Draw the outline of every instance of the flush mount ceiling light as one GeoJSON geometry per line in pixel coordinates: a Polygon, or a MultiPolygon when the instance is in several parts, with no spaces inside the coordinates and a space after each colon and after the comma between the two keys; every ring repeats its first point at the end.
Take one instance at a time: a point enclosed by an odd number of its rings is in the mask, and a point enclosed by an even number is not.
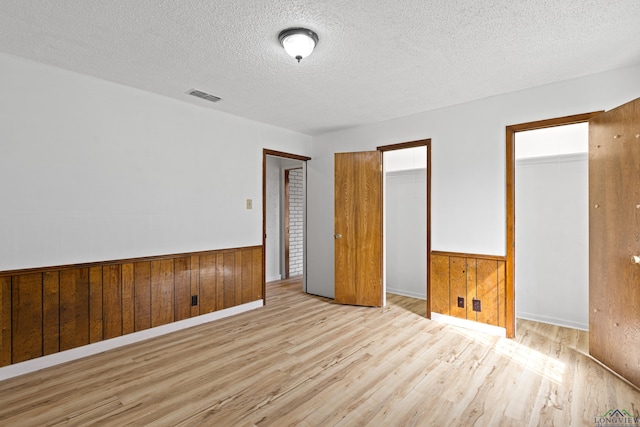
{"type": "Polygon", "coordinates": [[[302,28],[291,28],[282,31],[279,35],[279,40],[286,52],[300,62],[301,59],[306,57],[311,54],[318,42],[318,37],[316,33],[308,29],[302,28]]]}

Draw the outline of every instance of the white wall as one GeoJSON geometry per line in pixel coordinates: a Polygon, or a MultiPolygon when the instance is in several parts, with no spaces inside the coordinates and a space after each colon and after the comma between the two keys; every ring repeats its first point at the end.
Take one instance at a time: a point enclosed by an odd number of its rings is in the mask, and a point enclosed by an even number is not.
{"type": "MultiPolygon", "coordinates": [[[[577,153],[516,160],[516,282],[516,316],[522,318],[573,328],[588,330],[589,233],[588,208],[588,153],[577,153]]],[[[516,152],[519,146],[516,134],[516,152]]]]}
{"type": "Polygon", "coordinates": [[[255,245],[261,245],[262,147],[304,155],[310,155],[311,138],[301,134],[93,78],[0,54],[0,139],[0,242],[0,270],[25,268],[255,245]],[[244,209],[247,198],[253,199],[253,210],[244,209]]]}
{"type": "Polygon", "coordinates": [[[309,208],[308,213],[308,289],[311,293],[332,297],[334,292],[333,227],[333,156],[334,152],[373,150],[378,146],[428,138],[432,140],[432,250],[499,255],[505,255],[505,127],[509,125],[612,108],[640,96],[640,66],[634,66],[498,96],[396,119],[313,137],[312,159],[309,163],[308,176],[309,208]]]}
{"type": "Polygon", "coordinates": [[[426,169],[427,163],[426,146],[420,146],[418,147],[406,148],[398,150],[385,151],[383,157],[384,169],[386,173],[397,171],[401,171],[413,169],[426,169]]]}
{"type": "MultiPolygon", "coordinates": [[[[385,280],[387,292],[417,298],[426,299],[426,275],[427,271],[426,258],[426,169],[413,169],[385,173],[385,253],[386,263],[385,280]]],[[[423,146],[421,158],[426,158],[423,146]]],[[[385,166],[386,164],[386,155],[394,151],[385,153],[385,166]]]]}
{"type": "Polygon", "coordinates": [[[515,133],[515,158],[518,159],[578,153],[584,153],[588,152],[588,140],[589,124],[585,122],[573,124],[525,131],[515,133]]]}

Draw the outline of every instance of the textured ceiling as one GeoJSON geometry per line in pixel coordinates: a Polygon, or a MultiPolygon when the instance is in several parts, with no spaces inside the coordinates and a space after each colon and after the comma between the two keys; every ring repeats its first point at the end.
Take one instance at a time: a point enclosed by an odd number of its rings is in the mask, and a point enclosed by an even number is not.
{"type": "Polygon", "coordinates": [[[69,70],[172,97],[187,102],[313,135],[342,128],[384,120],[476,99],[640,63],[640,1],[636,0],[394,0],[213,0],[209,1],[123,0],[0,0],[0,51],[69,70]],[[305,26],[318,33],[320,40],[315,52],[299,64],[285,53],[276,38],[281,30],[293,26],[305,26]],[[213,104],[184,94],[193,87],[223,98],[222,102],[213,104]]]}

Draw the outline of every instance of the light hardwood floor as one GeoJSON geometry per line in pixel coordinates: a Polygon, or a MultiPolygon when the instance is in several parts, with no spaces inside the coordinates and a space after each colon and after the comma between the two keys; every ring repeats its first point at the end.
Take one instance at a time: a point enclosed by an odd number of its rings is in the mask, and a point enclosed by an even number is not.
{"type": "Polygon", "coordinates": [[[518,339],[508,340],[438,323],[424,318],[424,301],[389,294],[387,308],[381,309],[336,305],[330,300],[303,294],[297,281],[268,284],[268,306],[253,311],[30,374],[0,382],[0,426],[111,425],[322,426],[349,426],[353,425],[398,426],[420,425],[433,426],[525,426],[530,425],[593,426],[594,417],[614,408],[625,409],[637,416],[640,408],[640,393],[580,353],[587,351],[587,333],[528,321],[518,321],[518,339]]]}

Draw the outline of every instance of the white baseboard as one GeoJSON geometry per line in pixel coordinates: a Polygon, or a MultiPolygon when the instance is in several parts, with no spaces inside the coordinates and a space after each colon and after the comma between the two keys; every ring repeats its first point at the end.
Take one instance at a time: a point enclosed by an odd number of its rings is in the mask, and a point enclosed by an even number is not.
{"type": "Polygon", "coordinates": [[[437,313],[431,312],[431,320],[439,321],[440,322],[473,330],[501,337],[506,337],[506,329],[500,327],[458,318],[437,313]]]}
{"type": "Polygon", "coordinates": [[[567,328],[580,330],[584,331],[588,331],[589,327],[588,323],[583,323],[565,319],[561,319],[527,312],[517,311],[515,316],[518,318],[554,325],[567,328]]]}
{"type": "Polygon", "coordinates": [[[130,344],[167,334],[173,332],[224,318],[252,310],[263,306],[263,299],[229,308],[160,326],[95,343],[49,355],[11,365],[0,368],[0,381],[63,363],[93,355],[130,344]]]}
{"type": "Polygon", "coordinates": [[[421,293],[404,290],[387,287],[386,290],[387,293],[410,297],[419,299],[426,300],[426,293],[421,293]]]}

